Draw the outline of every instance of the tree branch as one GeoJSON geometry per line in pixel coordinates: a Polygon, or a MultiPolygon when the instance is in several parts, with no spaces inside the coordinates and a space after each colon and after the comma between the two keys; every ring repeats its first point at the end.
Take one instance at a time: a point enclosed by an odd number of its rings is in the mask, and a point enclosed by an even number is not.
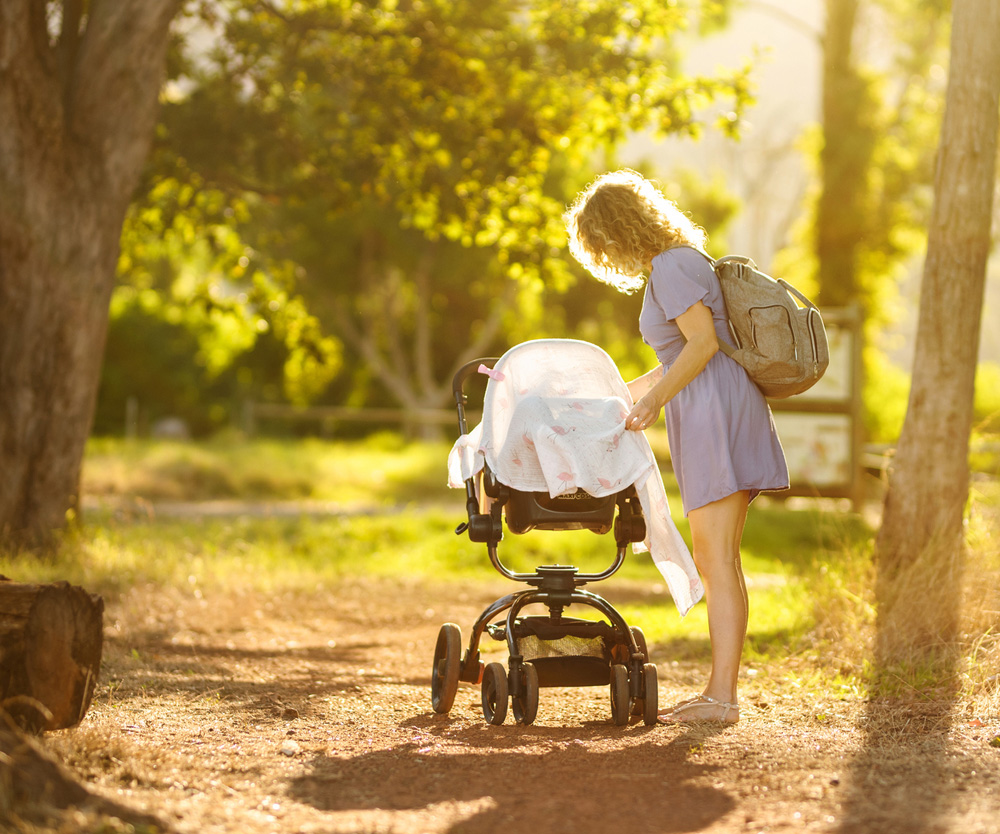
{"type": "Polygon", "coordinates": [[[369,366],[378,379],[392,392],[403,405],[412,405],[412,395],[408,397],[406,393],[409,388],[409,382],[404,375],[395,373],[379,352],[371,331],[366,336],[357,326],[341,305],[336,305],[333,312],[334,321],[338,329],[338,334],[347,344],[351,345],[369,366]]]}
{"type": "Polygon", "coordinates": [[[433,395],[435,384],[433,369],[431,338],[431,295],[433,290],[431,279],[432,271],[437,259],[437,245],[433,242],[427,242],[424,247],[413,274],[416,293],[414,352],[414,372],[417,382],[418,388],[424,396],[433,395]]]}

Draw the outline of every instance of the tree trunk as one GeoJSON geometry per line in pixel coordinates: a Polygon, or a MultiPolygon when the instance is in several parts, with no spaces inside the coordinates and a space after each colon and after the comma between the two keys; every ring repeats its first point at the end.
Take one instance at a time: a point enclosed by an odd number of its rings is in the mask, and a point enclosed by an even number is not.
{"type": "Polygon", "coordinates": [[[879,653],[884,663],[905,659],[912,650],[951,644],[956,637],[962,563],[962,528],[969,483],[968,449],[986,267],[989,250],[1000,102],[1000,5],[993,0],[955,0],[948,88],[935,183],[935,193],[922,286],[911,395],[886,498],[883,521],[876,545],[879,653]]]}
{"type": "Polygon", "coordinates": [[[0,7],[0,206],[0,471],[0,541],[11,547],[47,546],[78,508],[80,468],[94,409],[123,219],[150,146],[165,67],[169,24],[181,0],[93,0],[88,5],[68,1],[62,4],[62,32],[52,35],[51,5],[28,0],[6,0],[0,7]]]}
{"type": "Polygon", "coordinates": [[[860,0],[826,0],[826,19],[823,46],[822,116],[824,143],[820,153],[822,188],[818,200],[815,234],[819,290],[817,299],[820,306],[841,307],[862,301],[857,273],[859,245],[864,236],[867,181],[875,139],[871,125],[865,122],[874,106],[869,85],[855,67],[853,44],[860,0]]]}
{"type": "Polygon", "coordinates": [[[103,640],[103,600],[67,583],[40,586],[16,583],[0,576],[0,708],[16,718],[22,725],[34,731],[61,729],[74,726],[81,721],[90,705],[100,669],[103,640]]]}

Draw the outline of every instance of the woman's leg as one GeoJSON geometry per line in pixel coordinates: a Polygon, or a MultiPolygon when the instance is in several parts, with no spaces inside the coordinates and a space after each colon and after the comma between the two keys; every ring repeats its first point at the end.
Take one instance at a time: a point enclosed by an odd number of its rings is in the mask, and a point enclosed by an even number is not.
{"type": "MultiPolygon", "coordinates": [[[[748,602],[740,555],[740,544],[749,501],[749,492],[742,491],[689,512],[688,517],[691,529],[694,560],[703,580],[708,611],[712,662],[711,672],[703,695],[724,704],[736,704],[737,682],[748,619],[748,602]]],[[[683,710],[683,720],[699,720],[721,718],[724,708],[710,704],[692,705],[683,710]]]]}

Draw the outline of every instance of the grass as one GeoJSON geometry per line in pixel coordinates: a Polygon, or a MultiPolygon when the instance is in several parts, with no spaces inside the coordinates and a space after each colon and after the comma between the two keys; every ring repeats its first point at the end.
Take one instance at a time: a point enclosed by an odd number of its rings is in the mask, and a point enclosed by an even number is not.
{"type": "MultiPolygon", "coordinates": [[[[99,502],[85,514],[83,527],[69,538],[56,563],[16,557],[0,560],[0,572],[27,582],[65,579],[112,598],[143,584],[186,590],[316,591],[347,579],[408,577],[427,582],[507,587],[488,563],[485,547],[453,533],[464,517],[464,495],[445,486],[448,443],[411,443],[388,433],[365,442],[242,440],[231,436],[204,443],[93,440],[89,446],[84,473],[85,495],[99,502]],[[324,512],[291,516],[253,514],[192,518],[157,516],[146,502],[227,499],[275,502],[305,500],[323,503],[324,512]]],[[[752,506],[744,537],[743,558],[749,586],[751,617],[745,657],[752,664],[794,657],[856,687],[870,674],[866,663],[874,627],[872,531],[859,516],[813,505],[793,506],[761,498],[752,506]]],[[[673,657],[707,659],[708,629],[704,604],[680,619],[650,559],[630,555],[618,576],[596,589],[645,631],[649,644],[666,647],[673,657]]],[[[982,693],[996,688],[1000,654],[998,582],[971,582],[964,607],[962,687],[982,693]]],[[[523,536],[507,535],[499,548],[501,557],[513,570],[529,571],[538,564],[575,564],[583,571],[602,570],[615,556],[612,538],[583,531],[571,533],[533,532],[523,536]]],[[[1000,492],[992,481],[976,481],[970,527],[970,577],[1000,577],[1000,559],[996,547],[1000,492]]],[[[664,472],[669,502],[682,535],[690,541],[674,480],[664,472]]],[[[927,672],[914,663],[906,685],[919,687],[927,672]]]]}
{"type": "MultiPolygon", "coordinates": [[[[87,512],[84,527],[55,565],[8,565],[4,571],[20,576],[30,573],[40,581],[61,577],[104,594],[121,594],[134,585],[148,583],[172,587],[227,588],[237,584],[264,591],[309,590],[357,577],[411,577],[435,582],[502,583],[488,561],[485,548],[453,533],[465,515],[463,493],[446,487],[447,443],[408,442],[387,432],[365,442],[245,440],[230,435],[205,443],[92,440],[84,466],[84,494],[105,501],[103,508],[87,512]],[[193,519],[156,517],[144,502],[211,499],[327,502],[329,513],[287,517],[246,515],[193,519]]],[[[745,532],[743,558],[749,580],[752,616],[747,651],[750,660],[781,656],[797,649],[816,624],[814,593],[848,548],[865,546],[872,533],[859,517],[811,507],[794,509],[760,498],[752,509],[745,532]]],[[[704,657],[709,641],[704,604],[678,618],[660,577],[648,557],[630,555],[619,574],[598,590],[616,604],[630,622],[640,623],[651,643],[669,645],[673,653],[704,657]]],[[[599,571],[612,562],[615,547],[611,537],[584,532],[535,532],[522,536],[506,535],[499,555],[513,571],[530,571],[538,564],[575,564],[584,572],[599,571]]],[[[672,511],[684,539],[691,540],[675,483],[669,471],[663,474],[672,511]]]]}
{"type": "MultiPolygon", "coordinates": [[[[364,583],[381,595],[384,579],[434,583],[468,600],[473,591],[511,590],[488,564],[484,548],[453,532],[464,513],[463,494],[444,487],[445,444],[410,444],[387,434],[366,443],[241,441],[234,437],[196,444],[94,441],[86,462],[87,497],[95,500],[54,561],[0,556],[0,573],[28,583],[65,579],[104,595],[109,604],[107,626],[116,636],[105,655],[104,710],[124,709],[126,695],[145,705],[148,681],[162,687],[148,699],[175,705],[165,693],[173,687],[206,714],[220,714],[222,697],[211,672],[195,672],[184,664],[209,663],[213,654],[180,656],[172,667],[151,649],[169,637],[179,611],[189,611],[185,628],[196,631],[198,604],[283,606],[297,616],[300,598],[308,605],[343,584],[364,583]],[[222,517],[171,517],[156,511],[157,503],[181,498],[330,501],[324,512],[290,516],[247,513],[222,517]],[[167,633],[138,646],[130,641],[137,624],[167,633]]],[[[973,489],[962,640],[948,681],[941,682],[941,669],[917,663],[895,671],[897,697],[910,705],[872,699],[871,643],[874,629],[872,532],[861,518],[818,504],[757,501],[751,510],[744,541],[744,561],[750,587],[751,617],[740,692],[752,715],[765,722],[772,709],[781,714],[781,731],[794,740],[815,725],[831,724],[830,735],[815,737],[829,748],[852,753],[851,728],[864,728],[866,747],[852,767],[861,773],[899,767],[900,749],[920,751],[921,728],[948,726],[933,708],[924,715],[909,706],[948,690],[956,702],[941,698],[943,716],[963,716],[959,729],[1000,716],[1000,489],[994,481],[977,480],[973,489]]],[[[681,620],[648,557],[630,555],[620,575],[596,588],[644,631],[658,665],[672,667],[661,681],[676,687],[700,684],[709,657],[708,628],[703,604],[681,620]]],[[[517,570],[556,560],[595,570],[613,556],[611,539],[583,532],[506,536],[500,554],[517,570]]],[[[116,752],[124,736],[102,728],[60,749],[79,752],[63,759],[85,774],[121,770],[123,784],[135,781],[138,768],[174,744],[172,733],[157,747],[152,733],[116,752]]],[[[683,536],[688,537],[675,486],[667,473],[668,496],[683,536]]],[[[484,648],[502,661],[503,646],[486,640],[484,648]]]]}
{"type": "Polygon", "coordinates": [[[93,439],[88,445],[83,474],[83,494],[94,496],[139,498],[149,501],[194,501],[214,499],[283,500],[311,499],[345,505],[387,506],[451,498],[446,482],[447,443],[409,443],[394,434],[384,432],[363,443],[306,439],[294,441],[258,439],[249,442],[234,434],[203,442],[93,439]]]}

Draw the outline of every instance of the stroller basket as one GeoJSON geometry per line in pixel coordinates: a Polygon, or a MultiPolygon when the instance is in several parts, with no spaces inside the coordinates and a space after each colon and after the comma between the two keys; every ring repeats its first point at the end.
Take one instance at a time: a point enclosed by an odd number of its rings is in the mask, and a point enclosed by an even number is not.
{"type": "MultiPolygon", "coordinates": [[[[555,624],[547,617],[526,617],[517,619],[514,624],[514,642],[521,657],[535,666],[540,687],[569,686],[596,686],[609,684],[614,647],[621,644],[621,638],[608,622],[562,618],[555,624]]],[[[487,628],[493,640],[506,641],[506,623],[496,623],[487,628]]]]}

